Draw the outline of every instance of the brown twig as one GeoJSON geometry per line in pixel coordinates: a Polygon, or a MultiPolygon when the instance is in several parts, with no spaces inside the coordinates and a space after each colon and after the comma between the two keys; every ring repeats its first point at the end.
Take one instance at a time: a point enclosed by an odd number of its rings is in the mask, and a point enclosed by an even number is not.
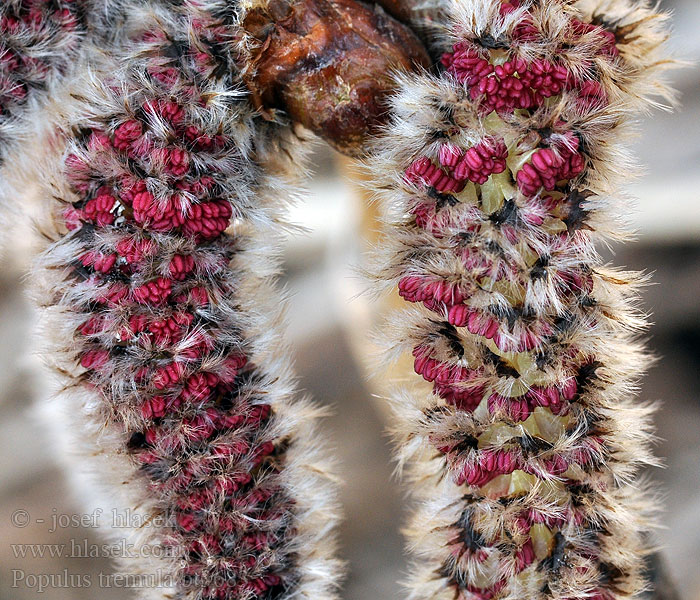
{"type": "Polygon", "coordinates": [[[419,66],[427,67],[431,61],[421,42],[410,29],[384,12],[354,0],[273,0],[264,7],[250,12],[245,22],[246,31],[259,42],[253,53],[244,77],[255,103],[265,114],[272,115],[276,109],[283,110],[293,119],[321,136],[342,153],[356,156],[363,152],[366,138],[387,118],[386,96],[395,89],[393,71],[415,69],[419,66]]]}

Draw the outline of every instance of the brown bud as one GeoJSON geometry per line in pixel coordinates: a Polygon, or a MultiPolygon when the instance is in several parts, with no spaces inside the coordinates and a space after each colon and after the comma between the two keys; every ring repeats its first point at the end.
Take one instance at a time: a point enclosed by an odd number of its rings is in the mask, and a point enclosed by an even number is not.
{"type": "Polygon", "coordinates": [[[394,88],[393,71],[414,69],[419,65],[428,67],[429,58],[421,43],[412,31],[382,11],[353,0],[270,0],[265,7],[251,10],[244,23],[247,32],[261,43],[253,49],[251,60],[244,74],[244,78],[258,107],[265,111],[280,109],[325,139],[341,152],[354,156],[362,153],[367,138],[387,117],[386,97],[394,88]]]}

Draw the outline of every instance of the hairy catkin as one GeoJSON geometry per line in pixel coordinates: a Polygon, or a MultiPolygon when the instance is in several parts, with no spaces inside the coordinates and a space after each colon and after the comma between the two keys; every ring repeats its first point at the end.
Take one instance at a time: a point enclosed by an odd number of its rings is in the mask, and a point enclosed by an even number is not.
{"type": "Polygon", "coordinates": [[[73,0],[5,0],[0,6],[0,165],[4,162],[7,152],[26,141],[27,131],[32,128],[27,115],[41,104],[71,67],[78,52],[85,33],[84,13],[80,2],[73,0]]]}
{"type": "Polygon", "coordinates": [[[20,206],[26,195],[27,183],[22,177],[25,162],[30,161],[36,139],[47,119],[44,113],[47,100],[56,94],[75,71],[74,66],[79,63],[87,32],[84,6],[80,0],[4,0],[0,6],[0,219],[5,231],[0,236],[0,243],[4,243],[9,230],[15,225],[21,213],[20,206]]]}
{"type": "Polygon", "coordinates": [[[89,73],[66,93],[69,103],[51,107],[62,134],[50,136],[53,158],[40,168],[52,221],[41,230],[50,239],[33,272],[51,358],[63,383],[58,402],[64,414],[61,425],[79,452],[75,470],[92,471],[90,485],[101,488],[105,507],[137,514],[130,531],[112,529],[112,535],[130,534],[133,546],[121,562],[143,597],[209,600],[228,598],[334,598],[340,568],[333,556],[337,505],[325,446],[315,427],[320,411],[298,395],[278,326],[283,300],[274,285],[284,207],[295,191],[285,173],[299,166],[298,140],[272,123],[260,123],[240,87],[237,66],[243,46],[238,25],[241,9],[236,3],[191,1],[180,3],[105,3],[103,18],[112,10],[122,25],[110,56],[92,60],[89,73]]]}
{"type": "Polygon", "coordinates": [[[417,379],[397,392],[392,401],[400,462],[406,466],[418,506],[406,532],[415,560],[407,585],[410,598],[606,599],[635,597],[643,587],[644,534],[653,523],[651,493],[635,478],[638,466],[655,462],[649,450],[651,408],[635,399],[636,383],[649,360],[636,337],[645,321],[632,304],[642,276],[602,265],[595,241],[621,237],[619,187],[630,174],[631,164],[623,144],[630,124],[657,94],[669,95],[658,75],[664,64],[665,18],[643,3],[624,0],[539,1],[457,0],[453,7],[440,76],[404,77],[392,106],[396,114],[367,164],[387,216],[377,276],[378,286],[394,288],[410,306],[390,317],[380,336],[392,350],[389,357],[412,351],[417,379]]]}

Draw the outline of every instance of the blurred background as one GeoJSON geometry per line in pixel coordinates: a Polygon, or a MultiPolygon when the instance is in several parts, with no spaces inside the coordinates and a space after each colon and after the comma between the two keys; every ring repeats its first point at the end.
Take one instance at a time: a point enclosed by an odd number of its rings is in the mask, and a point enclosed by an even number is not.
{"type": "MultiPolygon", "coordinates": [[[[293,346],[301,387],[335,412],[325,423],[341,460],[342,497],[346,518],[341,530],[342,556],[351,567],[342,597],[348,600],[403,598],[400,582],[407,568],[400,531],[405,515],[405,492],[392,476],[391,450],[385,431],[387,417],[362,364],[363,334],[376,318],[368,298],[359,295],[366,287],[357,271],[368,245],[360,232],[367,217],[365,204],[351,180],[352,166],[319,143],[313,163],[316,172],[307,200],[294,209],[291,220],[308,228],[307,234],[290,237],[286,244],[284,284],[290,293],[289,338],[293,346]]],[[[613,249],[616,264],[653,273],[654,284],[644,291],[644,308],[653,315],[649,346],[661,359],[645,379],[641,398],[663,402],[656,419],[659,439],[657,454],[665,459],[666,468],[649,473],[665,492],[664,529],[658,532],[658,541],[682,600],[700,600],[700,324],[700,71],[696,64],[673,73],[674,86],[681,92],[682,108],[674,113],[657,112],[644,120],[635,149],[648,173],[628,189],[639,198],[638,211],[632,217],[639,233],[637,242],[613,249]]],[[[49,534],[47,526],[53,514],[80,513],[80,505],[71,495],[31,408],[42,400],[43,382],[29,339],[35,316],[23,294],[22,280],[28,265],[27,231],[18,225],[0,267],[0,426],[0,600],[22,600],[39,597],[51,600],[126,599],[124,590],[53,586],[39,595],[38,589],[12,588],[12,569],[38,573],[98,575],[111,572],[107,559],[22,558],[14,555],[11,543],[66,543],[71,538],[100,543],[93,528],[68,528],[49,534]],[[47,520],[47,524],[13,525],[10,516],[19,508],[47,520]]],[[[663,0],[662,7],[673,10],[675,32],[671,44],[679,57],[700,61],[700,0],[663,0]]]]}

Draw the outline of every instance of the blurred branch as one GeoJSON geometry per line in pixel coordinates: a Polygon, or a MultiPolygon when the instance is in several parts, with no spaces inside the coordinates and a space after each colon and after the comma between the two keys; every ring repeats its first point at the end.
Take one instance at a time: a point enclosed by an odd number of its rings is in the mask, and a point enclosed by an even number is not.
{"type": "Polygon", "coordinates": [[[420,24],[428,24],[433,21],[445,3],[445,0],[374,0],[378,4],[391,15],[395,18],[405,23],[409,23],[415,27],[420,24]]]}
{"type": "Polygon", "coordinates": [[[650,590],[645,596],[646,600],[681,600],[679,593],[668,569],[666,562],[659,551],[648,557],[646,561],[647,572],[647,576],[650,586],[650,590]]]}

